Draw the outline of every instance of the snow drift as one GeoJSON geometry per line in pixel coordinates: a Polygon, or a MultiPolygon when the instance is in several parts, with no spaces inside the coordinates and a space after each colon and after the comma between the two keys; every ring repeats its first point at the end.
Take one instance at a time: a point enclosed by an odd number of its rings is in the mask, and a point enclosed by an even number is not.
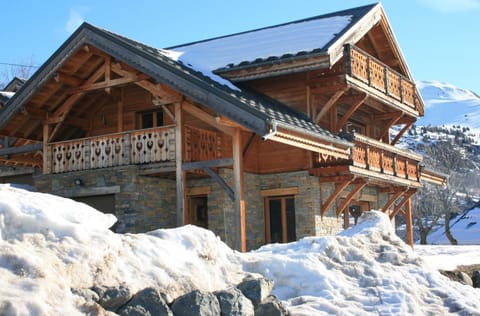
{"type": "Polygon", "coordinates": [[[116,234],[107,229],[114,223],[114,217],[96,211],[80,203],[46,194],[29,192],[6,185],[0,185],[0,279],[2,283],[0,290],[0,315],[81,315],[87,308],[85,299],[72,293],[72,289],[89,288],[96,285],[124,285],[134,293],[148,286],[153,286],[166,293],[171,300],[194,289],[209,291],[219,290],[238,283],[246,276],[258,273],[276,282],[272,293],[280,298],[294,315],[440,314],[452,313],[475,314],[480,309],[479,290],[450,281],[429,266],[393,233],[387,215],[373,211],[365,214],[357,226],[334,237],[309,237],[293,243],[269,245],[245,254],[233,251],[211,232],[194,226],[186,226],[175,229],[159,230],[144,234],[116,234]]]}

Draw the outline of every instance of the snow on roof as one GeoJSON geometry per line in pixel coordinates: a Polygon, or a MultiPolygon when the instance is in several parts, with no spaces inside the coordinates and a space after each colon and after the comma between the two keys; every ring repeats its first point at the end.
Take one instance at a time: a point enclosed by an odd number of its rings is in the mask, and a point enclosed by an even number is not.
{"type": "Polygon", "coordinates": [[[478,295],[472,288],[450,281],[428,265],[393,233],[387,216],[380,212],[368,212],[360,218],[358,225],[340,236],[308,237],[289,244],[270,244],[250,253],[239,253],[232,250],[210,231],[189,225],[174,229],[161,229],[143,234],[115,234],[106,228],[113,223],[113,216],[95,211],[84,204],[46,194],[29,192],[0,183],[0,303],[4,315],[82,315],[96,303],[76,293],[94,286],[126,286],[133,293],[152,285],[166,294],[169,301],[195,288],[205,291],[215,291],[237,284],[245,277],[260,274],[274,281],[273,294],[280,298],[293,315],[428,315],[446,315],[453,310],[475,315],[480,309],[478,295]]]}
{"type": "Polygon", "coordinates": [[[324,50],[325,46],[347,27],[352,19],[352,15],[341,15],[305,20],[232,35],[170,48],[169,50],[174,51],[178,54],[178,60],[194,68],[198,67],[205,70],[213,71],[220,68],[239,65],[243,62],[250,62],[269,59],[273,57],[278,58],[287,55],[296,55],[300,53],[307,53],[324,50]]]}
{"type": "Polygon", "coordinates": [[[2,96],[9,99],[16,93],[14,92],[4,91],[0,91],[0,96],[2,96]]]}

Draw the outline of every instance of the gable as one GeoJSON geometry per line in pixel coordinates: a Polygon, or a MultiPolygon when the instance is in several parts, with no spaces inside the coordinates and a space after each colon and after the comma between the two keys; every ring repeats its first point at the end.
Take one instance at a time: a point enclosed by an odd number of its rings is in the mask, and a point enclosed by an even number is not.
{"type": "MultiPolygon", "coordinates": [[[[82,125],[87,124],[81,112],[92,115],[102,108],[104,100],[115,102],[115,95],[109,95],[105,98],[105,92],[111,88],[128,84],[133,84],[147,90],[163,104],[178,102],[183,95],[196,103],[206,106],[212,111],[228,118],[261,136],[267,135],[278,126],[327,141],[345,148],[349,146],[348,142],[324,130],[301,114],[276,101],[239,89],[230,83],[226,84],[174,59],[168,51],[153,48],[85,23],[81,26],[14,96],[0,115],[0,134],[40,141],[43,137],[42,123],[55,124],[68,122],[70,126],[76,127],[69,130],[69,137],[83,137],[88,135],[82,134],[82,125]]],[[[62,134],[60,129],[55,128],[51,135],[62,134]]]]}

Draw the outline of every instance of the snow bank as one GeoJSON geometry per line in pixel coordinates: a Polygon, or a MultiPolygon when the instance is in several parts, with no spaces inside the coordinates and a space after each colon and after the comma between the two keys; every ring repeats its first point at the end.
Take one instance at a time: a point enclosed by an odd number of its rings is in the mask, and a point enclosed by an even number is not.
{"type": "Polygon", "coordinates": [[[459,284],[455,284],[445,278],[423,261],[412,249],[396,236],[387,216],[380,212],[373,211],[364,213],[357,226],[343,232],[335,237],[310,237],[291,244],[265,246],[254,252],[245,255],[245,269],[262,274],[276,281],[273,293],[286,302],[291,312],[295,315],[416,315],[443,315],[451,312],[476,313],[480,310],[479,291],[459,284]]]}
{"type": "Polygon", "coordinates": [[[0,184],[0,235],[3,240],[19,239],[25,234],[41,234],[50,239],[63,238],[68,236],[79,239],[93,232],[102,232],[112,226],[116,221],[115,215],[101,213],[85,204],[78,203],[72,200],[53,196],[46,194],[30,192],[5,184],[0,184]]]}
{"type": "Polygon", "coordinates": [[[174,229],[157,230],[146,234],[116,234],[107,229],[115,221],[111,216],[99,213],[83,204],[46,194],[32,193],[1,184],[0,191],[1,238],[0,243],[0,315],[81,315],[93,310],[91,305],[71,289],[87,289],[93,286],[127,286],[133,293],[152,285],[167,294],[169,300],[195,289],[214,291],[239,283],[245,276],[259,273],[275,281],[273,293],[283,300],[294,315],[310,315],[429,314],[442,315],[453,312],[475,314],[480,308],[478,290],[450,281],[431,268],[393,233],[387,216],[379,212],[367,212],[357,226],[335,237],[309,237],[293,243],[268,245],[249,253],[243,254],[233,251],[211,232],[194,226],[186,226],[174,229]]]}

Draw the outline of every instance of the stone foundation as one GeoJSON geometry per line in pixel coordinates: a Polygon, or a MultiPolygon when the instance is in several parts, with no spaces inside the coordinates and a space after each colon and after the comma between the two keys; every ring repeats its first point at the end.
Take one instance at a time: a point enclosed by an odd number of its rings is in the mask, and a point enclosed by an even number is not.
{"type": "MultiPolygon", "coordinates": [[[[50,175],[42,175],[34,177],[36,190],[71,198],[91,196],[114,195],[114,207],[117,218],[116,232],[130,232],[138,233],[163,228],[176,227],[176,180],[140,175],[137,165],[120,167],[50,175]],[[76,184],[74,180],[80,180],[81,184],[76,184]]],[[[265,197],[262,191],[276,189],[294,189],[296,233],[297,239],[308,236],[333,235],[342,230],[343,220],[335,216],[335,202],[321,220],[320,216],[321,198],[326,199],[334,191],[333,184],[319,184],[318,177],[310,176],[307,170],[287,173],[263,175],[244,173],[244,187],[246,212],[247,250],[255,249],[265,244],[265,197]]],[[[234,205],[224,189],[210,177],[198,178],[188,177],[187,182],[187,191],[194,195],[207,195],[208,211],[208,227],[232,248],[236,231],[234,205]]],[[[219,168],[219,174],[232,189],[234,187],[232,170],[227,168],[219,168]]]]}

